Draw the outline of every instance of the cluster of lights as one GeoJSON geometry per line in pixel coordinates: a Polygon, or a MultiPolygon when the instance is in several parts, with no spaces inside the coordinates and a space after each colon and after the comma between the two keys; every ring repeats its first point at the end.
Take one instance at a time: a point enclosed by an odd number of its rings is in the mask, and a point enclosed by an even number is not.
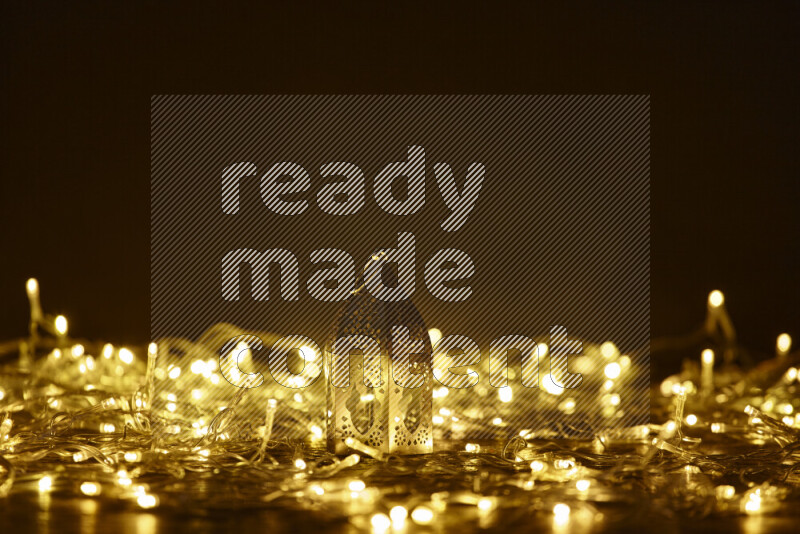
{"type": "MultiPolygon", "coordinates": [[[[228,357],[237,364],[227,368],[211,358],[197,358],[184,368],[174,363],[152,368],[160,348],[152,343],[147,349],[147,372],[132,350],[107,344],[96,353],[90,344],[70,343],[66,317],[44,315],[38,302],[38,283],[31,278],[26,285],[31,302],[31,323],[53,333],[56,345],[40,363],[78,370],[76,376],[117,380],[138,376],[138,390],[110,396],[114,382],[78,382],[82,399],[95,405],[69,408],[93,422],[97,440],[62,437],[65,449],[61,452],[70,469],[36,474],[34,481],[39,493],[47,494],[58,488],[91,498],[121,498],[145,510],[158,507],[167,494],[158,495],[140,480],[147,466],[183,462],[209,472],[222,466],[247,464],[265,474],[274,473],[274,492],[263,495],[262,502],[278,497],[333,503],[366,519],[373,533],[400,531],[410,522],[423,526],[435,523],[448,507],[448,499],[470,506],[482,521],[502,521],[504,498],[490,492],[456,496],[431,495],[424,503],[417,497],[399,505],[395,494],[349,472],[366,456],[379,464],[389,459],[367,444],[349,438],[347,445],[357,453],[327,464],[294,450],[290,459],[276,460],[272,455],[279,447],[271,439],[276,412],[281,403],[309,404],[307,392],[267,401],[259,437],[240,440],[223,424],[242,397],[217,402],[213,414],[197,416],[190,422],[176,392],[186,380],[188,395],[196,404],[211,402],[210,388],[224,380],[234,379],[234,369],[253,354],[249,344],[238,344],[228,357]],[[164,413],[158,413],[166,434],[156,435],[150,421],[140,421],[152,408],[152,382],[160,369],[159,379],[175,386],[173,392],[163,392],[164,413]],[[96,459],[112,471],[105,479],[86,474],[95,464],[96,459]],[[131,427],[144,439],[126,442],[125,431],[131,427]],[[171,446],[160,442],[176,426],[176,441],[171,446]]],[[[757,445],[769,439],[786,446],[800,439],[800,417],[797,404],[798,368],[787,366],[773,384],[749,401],[739,420],[724,410],[736,389],[719,387],[731,381],[715,372],[716,352],[707,347],[688,371],[668,379],[660,386],[666,403],[672,403],[671,419],[662,425],[644,426],[618,439],[611,431],[598,433],[595,440],[606,457],[615,443],[638,443],[648,450],[634,465],[658,469],[660,457],[686,460],[685,479],[703,471],[693,463],[701,454],[687,449],[708,435],[736,432],[739,440],[753,439],[757,445]]],[[[551,513],[554,527],[563,527],[583,520],[584,503],[604,500],[613,483],[599,478],[599,469],[586,467],[568,448],[543,454],[525,441],[537,437],[535,429],[525,429],[515,439],[525,444],[510,456],[476,442],[461,442],[457,462],[511,462],[517,466],[501,486],[546,495],[555,488],[557,499],[543,499],[542,512],[551,513]]],[[[612,342],[605,342],[596,349],[605,376],[598,392],[602,405],[612,413],[623,405],[619,387],[633,363],[612,342]]],[[[733,503],[745,514],[761,514],[776,509],[784,494],[775,483],[740,489],[723,483],[715,487],[718,503],[733,503]]],[[[34,448],[24,440],[35,433],[16,432],[11,415],[0,416],[0,454],[22,464],[34,448]]],[[[456,403],[445,386],[433,390],[434,401],[442,404],[433,415],[434,427],[451,431],[472,417],[456,403]]],[[[723,293],[714,290],[707,299],[713,325],[730,334],[723,293]]],[[[321,420],[307,420],[303,425],[309,442],[318,446],[325,434],[321,420]]],[[[791,336],[782,333],[776,340],[776,357],[785,362],[791,349],[791,336]]],[[[445,450],[426,459],[391,460],[399,464],[440,463],[450,457],[445,450]]],[[[545,392],[556,398],[565,393],[548,373],[540,380],[545,392]]],[[[514,393],[510,385],[496,391],[500,406],[513,407],[514,393]]],[[[564,395],[553,404],[562,412],[571,414],[576,408],[576,400],[564,395]]],[[[299,352],[306,365],[320,365],[320,354],[307,346],[299,352]]],[[[60,411],[65,401],[55,395],[47,397],[47,405],[60,411]]],[[[501,430],[509,423],[496,414],[487,421],[501,430]]],[[[0,385],[0,402],[12,396],[9,385],[0,385]]],[[[428,333],[434,344],[443,334],[434,328],[428,333]]],[[[35,473],[36,461],[27,460],[26,470],[35,473]]],[[[372,394],[361,395],[360,402],[374,403],[372,394]]]]}

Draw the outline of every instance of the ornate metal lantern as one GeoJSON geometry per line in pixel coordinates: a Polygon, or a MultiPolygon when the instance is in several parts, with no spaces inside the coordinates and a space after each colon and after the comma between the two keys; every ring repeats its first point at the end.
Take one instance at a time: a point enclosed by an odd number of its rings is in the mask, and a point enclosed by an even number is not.
{"type": "MultiPolygon", "coordinates": [[[[432,348],[427,328],[419,312],[410,299],[391,302],[379,300],[370,293],[363,281],[373,269],[369,267],[337,318],[325,347],[325,365],[327,388],[327,433],[329,450],[338,454],[346,454],[351,444],[360,442],[382,453],[417,454],[433,452],[432,426],[432,348]]],[[[375,262],[375,274],[380,271],[383,262],[375,262]]]]}

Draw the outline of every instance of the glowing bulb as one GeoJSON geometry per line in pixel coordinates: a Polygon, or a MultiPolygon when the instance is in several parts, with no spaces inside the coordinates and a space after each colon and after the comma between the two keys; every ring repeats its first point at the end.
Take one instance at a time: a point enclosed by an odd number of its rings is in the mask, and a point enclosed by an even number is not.
{"type": "Polygon", "coordinates": [[[478,501],[477,506],[481,511],[486,511],[490,510],[493,506],[493,503],[491,499],[485,498],[483,498],[478,501]]]}
{"type": "Polygon", "coordinates": [[[539,472],[543,471],[545,467],[544,463],[538,460],[536,460],[531,462],[530,466],[531,470],[535,472],[539,472]]]}
{"type": "Polygon", "coordinates": [[[57,332],[60,336],[66,335],[68,328],[68,323],[66,317],[62,315],[59,315],[55,318],[54,325],[57,332]]]}
{"type": "Polygon", "coordinates": [[[103,433],[114,433],[116,429],[115,425],[111,423],[105,423],[100,425],[100,431],[103,433]]]}
{"type": "Polygon", "coordinates": [[[465,451],[468,452],[475,453],[480,452],[480,445],[473,443],[467,443],[465,446],[465,451]]]}
{"type": "Polygon", "coordinates": [[[307,346],[301,346],[299,350],[300,354],[304,361],[308,362],[313,361],[317,359],[318,355],[317,351],[311,347],[307,346]]]}
{"type": "Polygon", "coordinates": [[[366,487],[365,483],[363,481],[359,480],[353,480],[355,481],[351,481],[348,485],[349,490],[353,492],[358,492],[363,491],[366,487]]]}
{"type": "Polygon", "coordinates": [[[320,496],[324,495],[325,491],[323,487],[319,485],[312,485],[311,488],[312,492],[319,496],[320,496]]]}
{"type": "Polygon", "coordinates": [[[442,337],[442,333],[439,329],[435,328],[433,328],[428,330],[429,337],[432,345],[435,345],[442,337]]]}
{"type": "Polygon", "coordinates": [[[603,357],[607,359],[611,359],[616,357],[619,353],[618,349],[613,342],[607,341],[601,345],[600,350],[603,357]]]}
{"type": "Polygon", "coordinates": [[[158,501],[155,496],[148,494],[143,494],[138,497],[137,502],[139,506],[146,509],[153,508],[158,505],[158,501]]]}
{"type": "Polygon", "coordinates": [[[71,352],[72,356],[77,358],[78,357],[82,356],[84,354],[85,350],[84,346],[81,344],[76,344],[71,348],[71,352]]]}
{"type": "Polygon", "coordinates": [[[778,351],[780,355],[786,354],[791,350],[792,339],[788,333],[782,333],[777,337],[776,346],[778,351]]]}
{"type": "Polygon", "coordinates": [[[708,301],[709,305],[714,308],[720,307],[724,302],[724,296],[722,292],[718,290],[714,290],[709,294],[708,301]]]}
{"type": "Polygon", "coordinates": [[[753,495],[752,494],[750,500],[749,498],[745,504],[745,509],[747,513],[754,514],[759,512],[761,508],[761,502],[760,498],[756,499],[752,499],[753,495]]]}
{"type": "Polygon", "coordinates": [[[317,425],[313,425],[309,428],[311,432],[314,437],[318,438],[322,437],[323,433],[322,429],[318,426],[317,425]]]}
{"type": "Polygon", "coordinates": [[[93,482],[85,482],[81,484],[80,489],[82,493],[88,496],[95,496],[101,494],[101,489],[99,485],[93,482]]]}
{"type": "Polygon", "coordinates": [[[181,368],[177,366],[175,366],[169,371],[168,375],[170,379],[177,379],[181,374],[181,368]]]}
{"type": "Polygon", "coordinates": [[[504,403],[512,402],[511,401],[513,397],[513,392],[510,386],[506,386],[498,389],[498,396],[500,401],[504,403]]]}
{"type": "Polygon", "coordinates": [[[397,527],[401,526],[405,521],[408,516],[408,512],[406,508],[398,505],[393,507],[390,511],[389,516],[394,526],[397,527]]]}
{"type": "Polygon", "coordinates": [[[661,427],[659,434],[659,438],[666,439],[670,438],[674,435],[677,430],[677,424],[674,420],[670,420],[661,427]]]}
{"type": "Polygon", "coordinates": [[[697,422],[698,420],[697,416],[693,414],[689,414],[685,419],[686,424],[690,426],[694,426],[697,422]]]}
{"type": "Polygon", "coordinates": [[[40,492],[47,492],[51,490],[52,486],[52,478],[49,476],[45,476],[40,479],[38,483],[38,487],[40,492]]]}
{"type": "Polygon", "coordinates": [[[735,487],[728,485],[721,485],[716,487],[717,496],[723,499],[728,499],[726,500],[732,499],[735,495],[735,487]]]}
{"type": "Polygon", "coordinates": [[[434,515],[432,510],[424,506],[418,506],[412,511],[411,516],[412,520],[418,524],[424,525],[429,524],[432,520],[434,515]]]}
{"type": "Polygon", "coordinates": [[[559,395],[563,394],[565,388],[558,386],[553,378],[551,374],[547,374],[541,381],[542,386],[545,391],[550,394],[555,395],[559,395]]]}
{"type": "Polygon", "coordinates": [[[103,357],[107,359],[110,359],[113,354],[113,345],[109,344],[105,344],[103,347],[102,352],[103,357]]]}
{"type": "Polygon", "coordinates": [[[553,508],[553,513],[557,522],[561,522],[566,521],[569,517],[571,511],[570,507],[566,504],[562,503],[557,503],[553,508]]]}
{"type": "Polygon", "coordinates": [[[567,459],[559,459],[554,462],[553,466],[559,469],[564,470],[568,470],[574,468],[575,464],[573,460],[567,459]]]}
{"type": "Polygon", "coordinates": [[[191,365],[190,369],[193,374],[205,374],[207,371],[206,366],[206,362],[202,360],[196,360],[191,365]]]}
{"type": "Polygon", "coordinates": [[[591,484],[590,480],[582,479],[576,482],[576,487],[579,491],[584,492],[588,491],[589,488],[591,484]]]}
{"type": "Polygon", "coordinates": [[[492,419],[492,424],[497,425],[501,425],[503,421],[502,422],[502,418],[498,417],[496,417],[492,419]]]}
{"type": "Polygon", "coordinates": [[[124,457],[125,461],[130,462],[137,462],[140,458],[140,454],[136,452],[125,452],[124,457]]]}
{"type": "Polygon", "coordinates": [[[193,391],[192,389],[192,397],[197,400],[199,400],[202,396],[202,391],[198,389],[194,389],[193,391]]]}
{"type": "Polygon", "coordinates": [[[702,351],[702,362],[707,365],[713,365],[714,361],[714,354],[713,350],[709,349],[706,349],[702,351]]]}
{"type": "Polygon", "coordinates": [[[123,362],[127,364],[131,364],[134,360],[134,356],[132,352],[128,349],[123,347],[119,351],[119,357],[123,362]]]}
{"type": "Polygon", "coordinates": [[[26,289],[28,294],[34,294],[38,292],[38,283],[37,279],[33,278],[31,278],[27,280],[26,285],[26,289]]]}
{"type": "Polygon", "coordinates": [[[296,459],[294,462],[294,466],[298,469],[302,470],[306,469],[307,465],[305,461],[302,459],[296,459]]]}
{"type": "Polygon", "coordinates": [[[376,532],[382,532],[388,530],[392,523],[390,519],[387,515],[382,513],[379,513],[372,516],[371,520],[371,524],[373,528],[376,532]]]}
{"type": "Polygon", "coordinates": [[[618,378],[621,372],[621,366],[616,362],[612,362],[605,366],[604,371],[605,375],[610,379],[614,379],[618,378]]]}

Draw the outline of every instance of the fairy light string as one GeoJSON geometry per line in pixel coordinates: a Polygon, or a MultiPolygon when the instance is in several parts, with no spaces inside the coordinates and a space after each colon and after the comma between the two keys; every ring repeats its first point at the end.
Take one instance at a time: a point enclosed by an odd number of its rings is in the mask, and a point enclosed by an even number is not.
{"type": "MultiPolygon", "coordinates": [[[[25,284],[30,304],[30,330],[26,339],[0,344],[0,499],[16,492],[115,501],[135,509],[185,508],[187,502],[208,508],[280,507],[348,521],[374,533],[430,524],[500,526],[523,513],[544,519],[556,530],[602,521],[610,523],[635,514],[642,490],[673,511],[690,516],[775,513],[789,506],[800,485],[800,424],[797,355],[786,332],[777,337],[775,359],[747,372],[735,366],[735,331],[720,291],[708,297],[707,333],[722,332],[723,366],[716,366],[712,348],[687,359],[684,370],[653,387],[653,420],[659,423],[625,428],[597,428],[591,440],[557,440],[551,428],[530,428],[509,439],[477,442],[457,438],[466,429],[502,428],[503,418],[452,407],[446,386],[434,388],[434,436],[437,452],[413,456],[388,455],[352,437],[345,442],[351,452],[342,458],[325,451],[323,414],[315,415],[310,407],[325,404],[309,390],[287,390],[280,398],[251,387],[231,389],[228,380],[254,381],[253,375],[231,376],[234,366],[222,368],[212,349],[237,336],[254,335],[227,324],[216,325],[197,340],[159,340],[142,350],[71,339],[66,318],[42,312],[39,283],[33,278],[25,284]],[[275,439],[287,424],[304,428],[305,440],[275,439]],[[180,351],[193,363],[180,367],[169,358],[170,351],[180,351]],[[155,388],[159,381],[170,384],[169,388],[155,388]]],[[[604,365],[605,382],[598,388],[598,398],[611,413],[620,402],[617,384],[631,364],[610,341],[593,348],[604,365]]],[[[561,391],[550,393],[564,412],[581,409],[561,391]]],[[[513,391],[509,385],[496,394],[505,411],[513,410],[513,391]]],[[[234,351],[237,362],[253,356],[248,343],[234,351]]],[[[313,351],[302,354],[307,363],[319,357],[313,351]]]]}

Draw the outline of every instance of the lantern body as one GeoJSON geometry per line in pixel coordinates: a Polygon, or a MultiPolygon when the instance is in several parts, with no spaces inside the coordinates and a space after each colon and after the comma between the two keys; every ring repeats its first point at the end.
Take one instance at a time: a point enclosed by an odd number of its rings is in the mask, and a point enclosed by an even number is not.
{"type": "Polygon", "coordinates": [[[396,302],[386,302],[376,299],[361,285],[351,296],[337,318],[325,347],[325,372],[327,392],[327,433],[329,451],[344,455],[349,449],[344,441],[351,437],[383,453],[404,454],[418,454],[432,452],[432,349],[427,329],[420,314],[410,299],[396,302]]]}

